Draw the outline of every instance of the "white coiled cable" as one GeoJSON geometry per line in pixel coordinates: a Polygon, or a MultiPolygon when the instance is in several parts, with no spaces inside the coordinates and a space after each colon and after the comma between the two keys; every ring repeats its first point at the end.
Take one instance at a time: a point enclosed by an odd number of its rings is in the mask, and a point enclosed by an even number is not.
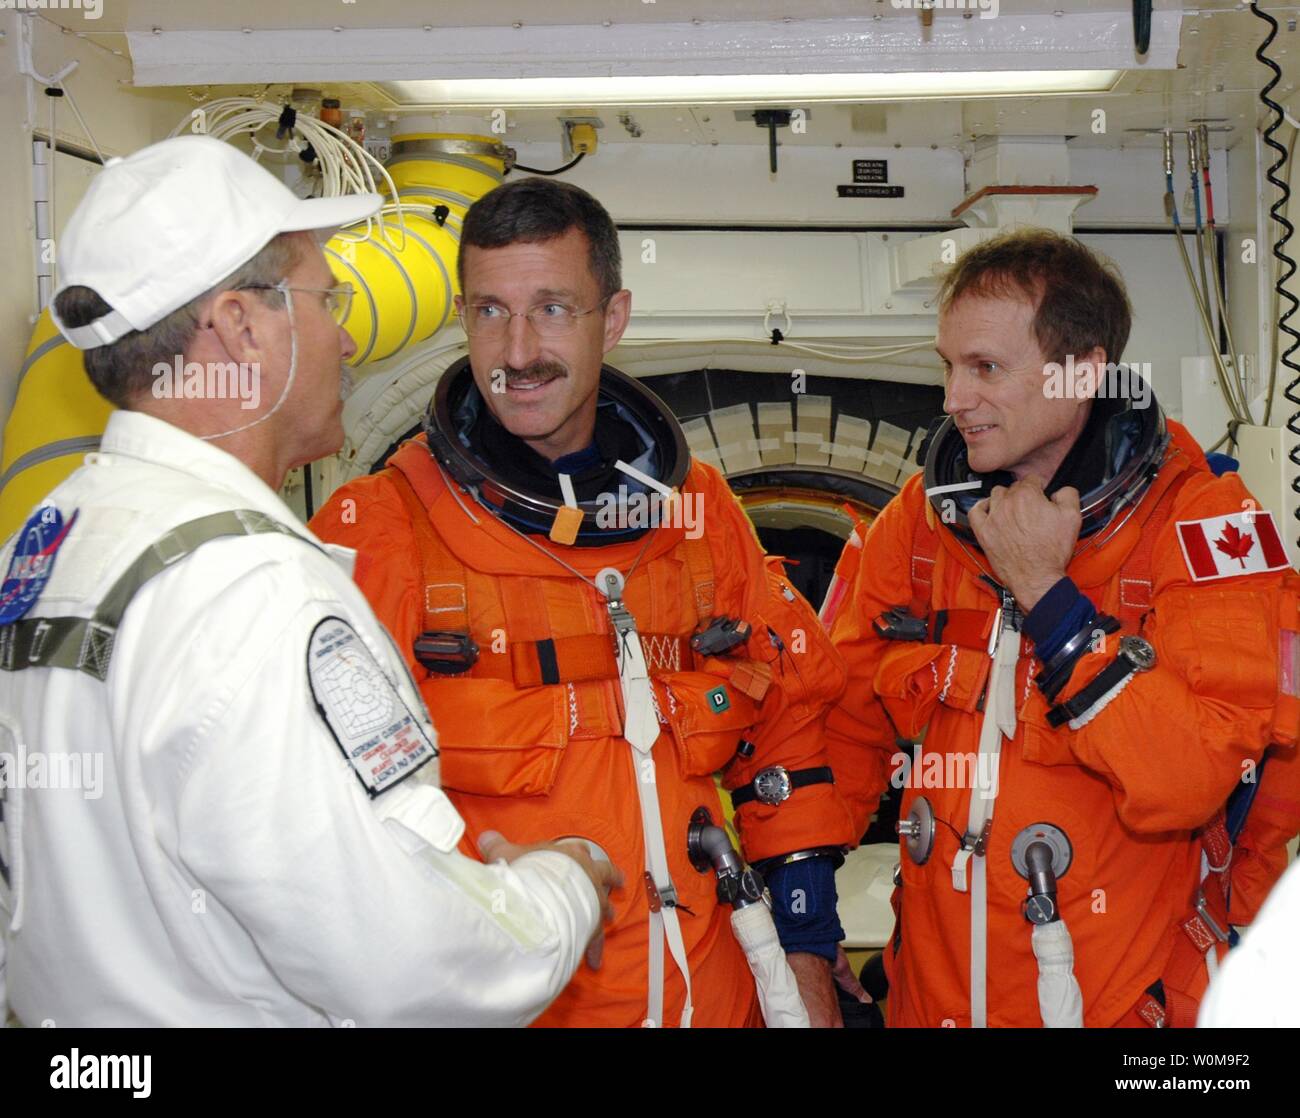
{"type": "MultiPolygon", "coordinates": [[[[240,134],[249,137],[253,158],[260,161],[262,154],[298,155],[310,145],[320,170],[322,196],[331,197],[367,193],[382,193],[378,183],[383,183],[390,198],[398,198],[395,184],[383,164],[343,131],[297,109],[292,135],[278,144],[265,142],[261,135],[268,127],[277,129],[285,106],[249,97],[229,97],[206,102],[195,109],[172,130],[172,137],[187,132],[199,132],[228,143],[240,134]]],[[[367,218],[364,235],[359,228],[347,237],[359,241],[368,239],[373,231],[373,223],[378,222],[380,237],[399,252],[404,246],[406,229],[401,204],[385,206],[385,212],[396,213],[401,239],[392,238],[390,227],[376,216],[367,218]]]]}

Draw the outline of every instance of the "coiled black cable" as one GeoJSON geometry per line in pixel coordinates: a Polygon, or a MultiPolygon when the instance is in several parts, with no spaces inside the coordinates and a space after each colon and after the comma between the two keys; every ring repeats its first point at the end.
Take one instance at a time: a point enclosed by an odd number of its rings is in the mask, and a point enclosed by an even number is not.
{"type": "MultiPolygon", "coordinates": [[[[1283,389],[1286,399],[1298,407],[1287,419],[1286,427],[1294,435],[1300,438],[1300,395],[1295,392],[1300,383],[1300,367],[1290,357],[1300,346],[1300,333],[1289,325],[1293,313],[1300,308],[1300,302],[1286,287],[1286,283],[1297,271],[1296,263],[1284,250],[1295,228],[1285,215],[1291,192],[1285,180],[1275,174],[1287,162],[1287,149],[1272,137],[1284,120],[1283,108],[1268,96],[1281,80],[1282,72],[1277,63],[1264,53],[1276,37],[1279,25],[1275,19],[1252,2],[1249,9],[1269,26],[1269,33],[1255,53],[1256,59],[1270,69],[1274,75],[1259,93],[1259,100],[1272,111],[1273,118],[1262,134],[1263,142],[1277,153],[1277,160],[1267,169],[1265,177],[1281,194],[1269,209],[1270,215],[1284,230],[1272,247],[1273,256],[1285,267],[1275,286],[1279,299],[1285,299],[1290,305],[1279,317],[1276,329],[1292,338],[1291,345],[1276,359],[1297,375],[1283,389]]],[[[1293,492],[1300,494],[1300,441],[1288,451],[1288,458],[1296,468],[1290,483],[1293,492]]],[[[1296,508],[1296,518],[1300,521],[1300,508],[1296,508]]]]}

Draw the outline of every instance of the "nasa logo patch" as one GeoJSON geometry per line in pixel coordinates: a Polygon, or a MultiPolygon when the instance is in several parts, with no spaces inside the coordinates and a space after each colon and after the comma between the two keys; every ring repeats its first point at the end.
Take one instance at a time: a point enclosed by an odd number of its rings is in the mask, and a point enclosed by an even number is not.
{"type": "Polygon", "coordinates": [[[56,555],[78,518],[76,509],[66,523],[60,510],[53,506],[43,506],[35,511],[20,531],[7,573],[0,587],[0,624],[10,624],[22,618],[37,601],[49,580],[56,555]]]}
{"type": "Polygon", "coordinates": [[[308,642],[308,679],[317,708],[371,798],[393,787],[438,755],[435,745],[352,626],[339,617],[327,617],[316,625],[308,642]]]}

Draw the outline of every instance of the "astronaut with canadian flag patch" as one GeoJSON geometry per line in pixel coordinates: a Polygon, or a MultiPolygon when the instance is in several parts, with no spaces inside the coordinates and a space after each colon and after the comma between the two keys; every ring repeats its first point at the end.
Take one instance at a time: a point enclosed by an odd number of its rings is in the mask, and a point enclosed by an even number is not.
{"type": "Polygon", "coordinates": [[[1190,574],[1195,582],[1277,570],[1288,566],[1285,550],[1271,512],[1248,508],[1239,513],[1177,523],[1178,538],[1190,574]]]}

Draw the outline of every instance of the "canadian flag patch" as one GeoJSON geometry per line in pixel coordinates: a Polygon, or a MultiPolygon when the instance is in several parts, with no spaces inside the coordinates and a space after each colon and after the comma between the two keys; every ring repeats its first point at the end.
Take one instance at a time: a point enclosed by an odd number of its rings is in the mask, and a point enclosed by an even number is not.
{"type": "Polygon", "coordinates": [[[1238,513],[1176,524],[1178,537],[1188,569],[1195,582],[1276,570],[1289,566],[1285,550],[1272,515],[1269,511],[1244,510],[1238,513]]]}

